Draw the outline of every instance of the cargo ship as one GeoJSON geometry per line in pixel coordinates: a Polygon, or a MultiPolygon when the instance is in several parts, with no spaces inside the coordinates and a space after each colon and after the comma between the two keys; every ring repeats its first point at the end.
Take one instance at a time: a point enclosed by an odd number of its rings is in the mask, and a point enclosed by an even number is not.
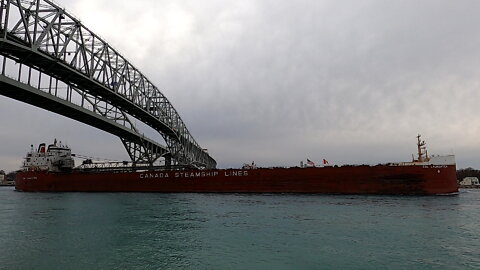
{"type": "Polygon", "coordinates": [[[304,166],[285,168],[281,167],[265,168],[258,168],[254,165],[245,165],[239,169],[206,169],[154,167],[143,168],[130,166],[116,167],[101,166],[89,160],[90,167],[82,166],[75,168],[70,148],[55,142],[47,147],[41,143],[36,151],[32,148],[27,155],[23,164],[23,170],[17,173],[15,185],[18,191],[32,192],[36,191],[51,192],[168,192],[173,193],[184,192],[227,193],[310,193],[333,194],[368,194],[415,195],[456,194],[458,190],[455,159],[454,155],[436,156],[429,156],[424,141],[417,135],[417,157],[412,157],[412,161],[374,165],[348,165],[336,166],[326,165],[317,167],[310,161],[304,166]]]}

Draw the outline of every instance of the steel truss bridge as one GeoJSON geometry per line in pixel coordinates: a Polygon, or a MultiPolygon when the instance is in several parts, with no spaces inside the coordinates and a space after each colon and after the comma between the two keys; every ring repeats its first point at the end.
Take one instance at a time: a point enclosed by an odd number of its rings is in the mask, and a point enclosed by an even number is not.
{"type": "Polygon", "coordinates": [[[1,0],[0,13],[0,94],[68,117],[108,132],[119,137],[134,164],[145,164],[152,165],[156,162],[164,162],[166,166],[174,165],[204,168],[216,168],[216,162],[193,138],[178,113],[162,92],[136,68],[105,41],[82,24],[79,20],[51,1],[45,0],[1,0]],[[165,140],[161,143],[144,136],[134,124],[134,118],[154,129],[165,140]]]}

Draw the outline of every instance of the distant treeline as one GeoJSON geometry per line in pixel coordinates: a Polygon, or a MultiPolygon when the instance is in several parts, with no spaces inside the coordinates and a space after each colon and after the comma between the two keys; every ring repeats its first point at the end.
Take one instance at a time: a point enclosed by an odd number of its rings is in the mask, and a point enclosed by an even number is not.
{"type": "Polygon", "coordinates": [[[7,181],[14,181],[16,176],[16,172],[15,171],[13,172],[8,172],[10,173],[6,174],[6,177],[5,177],[7,181]]]}
{"type": "Polygon", "coordinates": [[[474,168],[468,167],[470,168],[461,169],[457,170],[457,177],[458,181],[462,181],[465,177],[476,177],[480,179],[480,170],[472,169],[474,168]]]}
{"type": "Polygon", "coordinates": [[[6,174],[4,170],[0,170],[0,174],[5,175],[5,180],[10,181],[14,181],[16,176],[16,172],[15,171],[7,173],[6,174]]]}

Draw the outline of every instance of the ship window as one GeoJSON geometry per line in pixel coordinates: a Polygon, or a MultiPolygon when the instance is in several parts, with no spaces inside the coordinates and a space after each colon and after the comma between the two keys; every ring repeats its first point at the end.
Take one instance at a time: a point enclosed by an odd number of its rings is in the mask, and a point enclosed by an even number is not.
{"type": "Polygon", "coordinates": [[[26,161],[29,162],[30,162],[30,158],[26,158],[26,161]]]}

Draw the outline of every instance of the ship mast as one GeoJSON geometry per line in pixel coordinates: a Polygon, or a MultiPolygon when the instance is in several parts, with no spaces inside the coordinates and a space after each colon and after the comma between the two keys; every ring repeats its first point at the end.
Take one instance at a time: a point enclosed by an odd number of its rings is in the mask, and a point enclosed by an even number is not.
{"type": "Polygon", "coordinates": [[[429,161],[428,153],[426,147],[426,143],[420,139],[422,135],[418,134],[417,137],[417,144],[418,158],[416,161],[420,162],[424,162],[429,161]]]}

